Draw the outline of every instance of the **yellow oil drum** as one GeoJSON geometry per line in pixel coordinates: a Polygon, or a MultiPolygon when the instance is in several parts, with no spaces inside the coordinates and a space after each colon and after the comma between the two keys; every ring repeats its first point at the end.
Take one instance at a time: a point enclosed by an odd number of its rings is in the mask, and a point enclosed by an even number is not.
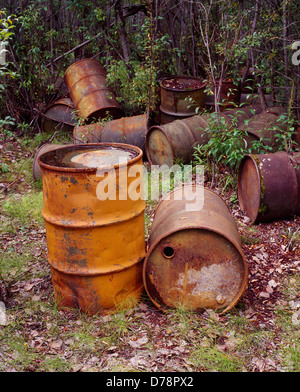
{"type": "Polygon", "coordinates": [[[42,212],[45,222],[48,251],[48,261],[50,265],[55,299],[59,307],[79,308],[82,312],[91,314],[112,312],[121,308],[128,308],[137,303],[143,290],[142,269],[145,251],[144,216],[145,203],[143,198],[131,197],[128,190],[142,173],[142,152],[138,147],[114,143],[74,145],[47,152],[39,157],[43,183],[43,208],[42,212]],[[132,173],[133,168],[136,173],[136,178],[132,173]],[[124,186],[128,187],[124,193],[124,186]]]}
{"type": "Polygon", "coordinates": [[[248,269],[237,227],[233,218],[227,206],[220,196],[209,189],[193,185],[185,186],[181,188],[177,188],[165,196],[158,205],[155,212],[149,238],[149,249],[145,259],[143,271],[144,286],[149,297],[160,310],[164,310],[181,307],[193,311],[202,311],[209,308],[223,313],[235,306],[246,289],[248,277],[248,269]]]}

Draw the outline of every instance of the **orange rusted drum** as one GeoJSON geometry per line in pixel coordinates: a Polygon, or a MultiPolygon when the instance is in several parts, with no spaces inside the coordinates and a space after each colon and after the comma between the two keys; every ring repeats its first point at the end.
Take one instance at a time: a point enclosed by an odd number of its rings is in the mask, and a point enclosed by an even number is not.
{"type": "Polygon", "coordinates": [[[56,131],[64,131],[68,133],[72,133],[77,120],[75,115],[74,110],[73,104],[70,98],[66,97],[65,98],[61,98],[57,100],[47,107],[42,116],[42,126],[45,133],[52,134],[56,131]]]}
{"type": "Polygon", "coordinates": [[[204,111],[206,98],[205,89],[207,82],[198,77],[182,75],[168,77],[163,79],[160,84],[160,95],[161,103],[160,107],[161,119],[161,124],[169,123],[175,120],[181,120],[188,117],[194,116],[200,108],[204,111]]]}
{"type": "Polygon", "coordinates": [[[182,188],[178,188],[163,198],[155,211],[149,239],[149,249],[145,259],[143,271],[144,286],[153,303],[160,309],[183,307],[189,310],[198,311],[209,308],[225,312],[235,306],[246,289],[247,283],[248,270],[236,224],[225,202],[215,193],[203,187],[190,185],[184,187],[186,193],[182,193],[182,188]],[[198,196],[200,204],[191,200],[195,191],[198,196]]]}
{"type": "Polygon", "coordinates": [[[254,223],[271,221],[288,218],[300,212],[298,208],[300,190],[297,179],[296,164],[291,156],[285,152],[279,150],[279,152],[268,154],[248,154],[244,156],[239,166],[238,177],[238,194],[239,204],[241,208],[254,223]]]}
{"type": "Polygon", "coordinates": [[[142,175],[142,151],[137,147],[123,144],[101,143],[95,144],[74,145],[45,153],[39,159],[43,182],[43,207],[42,214],[45,221],[48,251],[48,260],[51,270],[55,299],[59,307],[76,307],[89,314],[112,312],[118,309],[132,307],[138,301],[143,290],[142,267],[145,253],[144,215],[145,203],[142,197],[130,197],[129,188],[134,188],[138,177],[142,175]]]}
{"type": "Polygon", "coordinates": [[[72,64],[65,72],[64,79],[75,108],[78,110],[79,117],[88,123],[99,118],[106,118],[108,114],[114,118],[119,118],[123,116],[123,111],[116,99],[114,91],[107,86],[106,79],[106,72],[99,61],[92,59],[82,59],[72,64]]]}
{"type": "Polygon", "coordinates": [[[148,127],[148,123],[147,114],[137,115],[139,116],[126,117],[106,122],[103,124],[90,124],[88,125],[75,127],[73,131],[73,140],[74,144],[86,143],[109,142],[130,144],[141,148],[144,153],[145,140],[148,127]]]}

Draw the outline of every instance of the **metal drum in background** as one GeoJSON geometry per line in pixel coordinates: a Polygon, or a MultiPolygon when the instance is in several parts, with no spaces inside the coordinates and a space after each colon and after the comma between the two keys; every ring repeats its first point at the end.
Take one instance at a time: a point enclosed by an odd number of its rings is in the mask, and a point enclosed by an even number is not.
{"type": "Polygon", "coordinates": [[[236,224],[226,204],[217,194],[208,189],[189,185],[184,187],[186,193],[182,193],[182,188],[176,189],[162,199],[155,211],[149,239],[149,249],[145,259],[143,271],[144,286],[152,302],[160,309],[182,307],[194,311],[199,311],[209,308],[226,312],[237,304],[247,286],[248,269],[236,224]],[[194,192],[198,192],[198,196],[203,194],[203,208],[193,210],[187,207],[191,202],[194,192]]]}
{"type": "Polygon", "coordinates": [[[147,133],[148,125],[147,114],[129,117],[124,117],[101,124],[91,124],[84,126],[75,127],[73,133],[73,138],[74,144],[86,143],[109,142],[130,144],[141,148],[144,152],[146,133],[147,133]]]}
{"type": "Polygon", "coordinates": [[[278,146],[280,142],[277,141],[277,135],[284,132],[288,128],[288,123],[280,119],[281,115],[287,114],[286,108],[280,107],[271,107],[252,117],[248,123],[243,125],[241,129],[247,132],[248,136],[247,138],[249,142],[257,141],[263,138],[263,144],[269,146],[274,147],[278,146]]]}
{"type": "Polygon", "coordinates": [[[299,193],[297,177],[295,169],[295,165],[290,156],[285,152],[281,151],[276,153],[266,154],[249,154],[245,155],[240,164],[238,174],[238,198],[240,207],[254,223],[264,222],[287,218],[297,213],[298,198],[299,193]]]}
{"type": "Polygon", "coordinates": [[[64,79],[74,106],[78,111],[79,116],[88,123],[99,118],[106,118],[109,114],[113,119],[122,117],[124,113],[116,99],[114,91],[107,86],[106,79],[106,72],[99,61],[92,59],[82,59],[72,64],[65,72],[64,79]]]}
{"type": "Polygon", "coordinates": [[[138,147],[122,144],[102,143],[71,146],[48,152],[39,157],[43,182],[43,207],[42,214],[45,221],[48,251],[48,261],[50,265],[55,299],[59,307],[75,307],[88,314],[112,312],[118,309],[131,307],[138,301],[143,290],[142,266],[145,255],[144,215],[145,203],[141,198],[127,198],[129,188],[136,179],[134,175],[128,176],[129,169],[142,167],[142,152],[138,147]],[[107,195],[105,196],[105,187],[107,187],[107,195]],[[123,163],[119,163],[120,157],[123,163]]]}
{"type": "Polygon", "coordinates": [[[46,108],[46,109],[42,115],[42,127],[45,133],[52,134],[56,131],[64,131],[72,134],[74,126],[76,125],[76,117],[75,117],[73,104],[70,98],[60,98],[46,108]]]}
{"type": "MultiPolygon", "coordinates": [[[[233,108],[237,107],[240,103],[240,91],[238,86],[234,84],[231,79],[223,79],[220,88],[220,80],[216,79],[215,84],[217,91],[220,89],[218,103],[221,112],[229,108],[233,108]]],[[[215,111],[215,99],[214,95],[208,94],[206,100],[206,106],[209,111],[215,111]]]]}
{"type": "Polygon", "coordinates": [[[206,95],[204,91],[207,83],[201,78],[190,76],[178,75],[162,79],[160,84],[161,106],[160,104],[161,122],[163,124],[169,123],[175,120],[181,120],[188,117],[194,116],[197,112],[197,108],[205,110],[206,95]],[[187,99],[191,97],[191,101],[187,99]]]}
{"type": "MultiPolygon", "coordinates": [[[[209,135],[205,131],[208,127],[208,116],[206,114],[194,116],[180,120],[176,120],[171,123],[160,125],[155,125],[149,128],[146,137],[145,149],[149,162],[156,165],[167,165],[172,166],[177,159],[185,163],[189,163],[193,156],[195,145],[203,145],[209,142],[209,135]]],[[[238,108],[224,111],[221,115],[225,118],[229,125],[236,120],[238,128],[244,126],[245,120],[250,118],[261,111],[260,106],[253,106],[238,108]]]]}

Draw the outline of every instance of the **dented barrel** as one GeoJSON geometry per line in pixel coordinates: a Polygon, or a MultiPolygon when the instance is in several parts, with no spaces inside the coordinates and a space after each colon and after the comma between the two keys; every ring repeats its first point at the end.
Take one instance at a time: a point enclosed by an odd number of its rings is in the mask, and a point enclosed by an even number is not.
{"type": "Polygon", "coordinates": [[[88,123],[101,118],[105,118],[109,115],[113,118],[119,118],[123,116],[123,112],[116,98],[114,91],[107,86],[106,77],[106,72],[99,61],[92,59],[82,59],[72,64],[65,72],[64,79],[75,108],[77,109],[79,118],[80,117],[88,123]]]}
{"type": "Polygon", "coordinates": [[[138,147],[121,144],[102,143],[70,146],[48,152],[39,157],[43,183],[43,207],[42,214],[45,221],[48,251],[48,261],[50,265],[55,299],[59,307],[73,307],[90,314],[111,312],[117,309],[131,307],[138,301],[143,290],[142,265],[145,255],[144,216],[145,203],[141,197],[129,197],[129,189],[137,179],[134,173],[129,176],[128,171],[142,167],[142,152],[138,147]]]}
{"type": "Polygon", "coordinates": [[[140,148],[144,151],[146,134],[148,127],[148,123],[147,114],[128,117],[123,117],[119,119],[108,121],[103,124],[90,124],[88,125],[75,127],[73,131],[73,138],[74,144],[86,143],[109,142],[130,144],[140,148]]]}
{"type": "Polygon", "coordinates": [[[300,188],[297,179],[296,160],[286,152],[281,151],[269,154],[246,154],[239,165],[238,176],[238,198],[240,207],[244,211],[253,223],[265,222],[288,218],[291,216],[300,212],[298,205],[299,203],[300,188]]]}
{"type": "Polygon", "coordinates": [[[177,188],[162,199],[155,211],[149,239],[149,248],[144,264],[143,272],[144,286],[151,300],[159,309],[164,310],[171,308],[182,307],[194,311],[199,311],[209,308],[225,312],[235,306],[241,297],[247,286],[247,263],[242,250],[241,242],[235,222],[227,206],[220,196],[208,189],[198,186],[190,185],[183,188],[177,188]],[[197,201],[193,202],[194,195],[198,197],[197,201]]]}

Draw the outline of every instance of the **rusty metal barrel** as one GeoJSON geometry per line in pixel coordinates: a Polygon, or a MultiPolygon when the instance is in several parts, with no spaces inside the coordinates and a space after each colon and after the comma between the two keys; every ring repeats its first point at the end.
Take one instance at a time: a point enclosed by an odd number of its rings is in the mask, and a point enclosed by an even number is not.
{"type": "Polygon", "coordinates": [[[247,138],[249,142],[253,142],[262,138],[265,145],[273,147],[276,147],[280,144],[277,140],[277,135],[284,132],[288,128],[288,123],[281,118],[280,116],[287,114],[287,109],[283,107],[270,107],[256,115],[248,122],[241,127],[241,129],[247,132],[248,136],[247,138]]]}
{"type": "MultiPolygon", "coordinates": [[[[149,128],[146,137],[145,148],[148,159],[151,164],[157,165],[161,165],[165,164],[171,166],[173,165],[175,160],[178,159],[184,163],[189,163],[193,156],[195,145],[200,145],[205,144],[209,141],[209,136],[205,130],[208,126],[208,115],[197,115],[181,120],[176,120],[171,123],[160,125],[155,125],[149,128]]],[[[238,127],[242,127],[245,120],[250,118],[261,111],[260,107],[255,105],[225,111],[221,114],[229,124],[236,120],[238,127]]]]}
{"type": "Polygon", "coordinates": [[[288,218],[300,212],[299,205],[300,185],[297,180],[297,173],[295,169],[295,165],[296,161],[287,153],[283,151],[269,154],[246,154],[239,165],[238,176],[238,196],[239,204],[241,208],[251,220],[254,223],[265,222],[288,218]]]}
{"type": "Polygon", "coordinates": [[[82,59],[72,64],[65,72],[64,79],[74,106],[78,111],[79,116],[88,123],[99,118],[106,118],[109,114],[113,119],[122,117],[124,114],[116,98],[115,93],[112,89],[107,86],[106,77],[106,72],[99,61],[92,59],[82,59]]]}
{"type": "Polygon", "coordinates": [[[142,168],[142,152],[138,147],[112,143],[74,145],[45,153],[39,159],[43,182],[43,207],[42,214],[45,221],[48,251],[48,261],[50,265],[55,299],[59,307],[79,308],[83,312],[91,314],[112,312],[121,308],[130,308],[138,301],[143,290],[142,267],[145,254],[144,216],[145,202],[141,197],[130,197],[129,190],[142,174],[142,170],[137,170],[138,175],[131,172],[142,168]]]}
{"type": "Polygon", "coordinates": [[[144,153],[145,140],[148,127],[148,123],[147,114],[139,115],[138,116],[126,117],[106,122],[102,125],[101,123],[75,127],[73,131],[73,140],[74,144],[86,143],[109,142],[129,144],[141,148],[144,153]]]}
{"type": "Polygon", "coordinates": [[[204,131],[208,125],[204,116],[194,116],[181,120],[176,120],[170,123],[159,126],[155,125],[149,128],[146,137],[146,142],[145,147],[147,156],[150,163],[154,165],[165,165],[172,166],[177,158],[184,163],[190,162],[193,155],[193,151],[192,147],[197,143],[204,144],[208,142],[208,136],[204,131]]]}
{"type": "Polygon", "coordinates": [[[196,108],[205,109],[206,96],[205,92],[206,82],[201,78],[192,76],[180,75],[164,78],[160,84],[160,95],[161,103],[160,107],[161,119],[161,123],[163,124],[193,116],[198,113],[196,108]]]}
{"type": "Polygon", "coordinates": [[[247,284],[248,269],[236,224],[227,206],[221,197],[209,189],[193,185],[185,185],[184,188],[178,188],[166,195],[160,202],[155,212],[149,238],[149,249],[145,259],[143,271],[144,286],[150,299],[161,310],[180,307],[194,311],[199,311],[210,308],[224,313],[234,307],[240,299],[246,288],[247,284]],[[200,198],[203,202],[200,208],[189,206],[196,194],[200,198]]]}
{"type": "Polygon", "coordinates": [[[47,107],[42,115],[42,119],[41,124],[43,129],[45,133],[52,134],[56,131],[63,131],[67,133],[72,133],[73,129],[76,124],[76,120],[74,112],[74,107],[72,102],[70,98],[66,97],[57,100],[48,106],[47,107]]]}
{"type": "MultiPolygon", "coordinates": [[[[240,101],[240,91],[238,86],[230,79],[223,79],[220,88],[220,80],[216,79],[215,82],[215,87],[219,92],[218,105],[221,112],[229,108],[233,108],[239,105],[240,101]]],[[[215,99],[214,95],[208,94],[206,100],[206,106],[209,111],[214,111],[215,107],[215,99]]]]}

